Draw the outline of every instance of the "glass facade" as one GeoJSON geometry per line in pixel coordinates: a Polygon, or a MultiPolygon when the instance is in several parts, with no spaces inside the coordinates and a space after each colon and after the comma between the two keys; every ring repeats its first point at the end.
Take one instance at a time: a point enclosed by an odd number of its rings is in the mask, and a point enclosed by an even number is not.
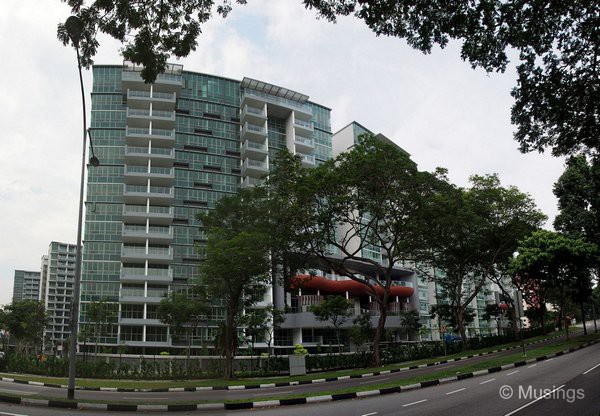
{"type": "MultiPolygon", "coordinates": [[[[221,197],[235,193],[243,186],[253,186],[267,172],[279,149],[286,147],[302,156],[309,167],[331,157],[331,133],[329,109],[310,102],[284,102],[281,97],[250,89],[241,81],[186,71],[174,64],[151,85],[142,81],[137,68],[126,64],[117,66],[94,66],[93,71],[92,112],[90,128],[95,152],[102,166],[88,170],[81,295],[81,326],[89,324],[85,309],[90,302],[104,300],[118,305],[119,314],[102,344],[113,346],[124,344],[134,347],[173,346],[170,330],[157,320],[156,306],[169,291],[182,289],[198,276],[198,267],[205,238],[196,219],[197,214],[211,209],[221,197]]],[[[215,328],[198,328],[199,342],[213,332],[215,328]]]]}
{"type": "Polygon", "coordinates": [[[40,288],[40,272],[19,270],[15,270],[14,274],[13,295],[12,302],[17,302],[25,300],[38,300],[40,288]]]}

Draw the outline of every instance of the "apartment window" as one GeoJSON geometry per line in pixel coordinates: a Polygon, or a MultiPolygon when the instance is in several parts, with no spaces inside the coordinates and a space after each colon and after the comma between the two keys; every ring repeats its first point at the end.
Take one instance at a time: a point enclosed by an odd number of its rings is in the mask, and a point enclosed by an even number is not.
{"type": "Polygon", "coordinates": [[[143,319],[143,305],[131,304],[121,304],[121,319],[143,319]]]}
{"type": "Polygon", "coordinates": [[[143,327],[139,326],[121,326],[121,330],[120,337],[121,341],[143,341],[143,327]]]}

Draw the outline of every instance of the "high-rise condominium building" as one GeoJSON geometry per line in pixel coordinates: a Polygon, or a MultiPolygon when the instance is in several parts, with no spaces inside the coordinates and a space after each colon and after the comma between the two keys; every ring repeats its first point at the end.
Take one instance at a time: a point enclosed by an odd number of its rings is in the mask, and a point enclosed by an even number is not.
{"type": "MultiPolygon", "coordinates": [[[[310,101],[308,96],[279,86],[248,78],[241,81],[183,70],[182,65],[172,65],[151,84],[144,83],[140,75],[141,68],[127,64],[93,67],[92,113],[90,130],[95,152],[102,165],[88,170],[88,177],[81,294],[81,326],[90,324],[85,312],[90,302],[104,300],[114,305],[119,312],[99,342],[108,347],[127,346],[130,353],[156,353],[174,346],[168,326],[160,322],[157,312],[158,303],[170,291],[184,289],[197,276],[201,250],[206,241],[195,215],[212,208],[220,197],[236,193],[241,187],[254,186],[268,173],[279,150],[286,148],[301,157],[304,167],[313,167],[354,145],[361,133],[372,133],[359,123],[351,123],[332,136],[330,121],[330,109],[310,101]]],[[[261,305],[273,304],[288,311],[286,320],[275,333],[275,345],[286,348],[300,342],[307,346],[332,345],[334,336],[326,323],[315,320],[309,308],[331,294],[340,294],[352,301],[355,314],[370,313],[375,324],[379,311],[363,286],[323,270],[300,288],[286,290],[276,284],[270,288],[261,305]]],[[[437,293],[433,284],[406,267],[394,270],[395,281],[387,327],[396,331],[396,339],[405,339],[409,335],[401,329],[400,311],[418,310],[422,322],[430,330],[423,336],[437,338],[429,313],[431,304],[435,304],[437,293]]],[[[224,317],[216,308],[205,326],[197,328],[192,341],[195,346],[212,344],[218,321],[224,317]]],[[[364,247],[361,256],[380,261],[384,260],[374,247],[364,247]]],[[[368,274],[374,271],[357,262],[357,271],[368,274]]],[[[378,139],[393,143],[380,133],[378,139]]]]}
{"type": "Polygon", "coordinates": [[[13,295],[12,301],[17,302],[25,300],[38,300],[40,287],[40,272],[36,271],[15,270],[14,274],[13,295]]]}
{"type": "MultiPolygon", "coordinates": [[[[242,186],[254,186],[269,169],[278,151],[285,148],[301,156],[305,167],[313,166],[332,157],[330,109],[310,101],[308,96],[274,85],[248,78],[239,81],[216,76],[184,71],[181,65],[172,65],[151,84],[143,83],[139,68],[126,63],[118,66],[94,66],[93,71],[92,112],[90,129],[95,152],[102,165],[89,169],[87,195],[81,294],[81,325],[87,324],[86,307],[93,301],[105,300],[118,305],[120,314],[100,343],[108,346],[127,345],[130,351],[160,351],[172,345],[169,329],[158,320],[157,305],[167,292],[183,287],[198,275],[199,251],[205,240],[195,215],[211,208],[220,197],[237,192],[242,186]]],[[[215,327],[198,328],[194,342],[212,341],[215,327]]],[[[273,288],[264,300],[282,304],[283,288],[273,288]]]]}
{"type": "Polygon", "coordinates": [[[46,311],[49,317],[49,322],[45,331],[46,338],[50,340],[56,351],[61,351],[63,342],[69,337],[70,331],[69,327],[71,306],[73,298],[73,286],[75,271],[77,245],[53,241],[49,244],[48,253],[42,257],[41,272],[43,278],[41,284],[43,291],[39,299],[44,303],[46,311]]]}

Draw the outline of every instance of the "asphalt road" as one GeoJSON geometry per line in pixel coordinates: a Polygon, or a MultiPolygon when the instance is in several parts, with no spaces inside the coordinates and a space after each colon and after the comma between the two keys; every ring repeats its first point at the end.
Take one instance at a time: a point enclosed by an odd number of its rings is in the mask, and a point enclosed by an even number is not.
{"type": "MultiPolygon", "coordinates": [[[[290,394],[309,393],[317,393],[336,389],[355,388],[384,383],[398,381],[418,376],[428,375],[440,371],[477,363],[496,358],[520,353],[520,348],[496,353],[435,366],[357,379],[348,379],[331,382],[291,386],[244,390],[226,390],[183,392],[126,392],[92,391],[76,390],[76,399],[86,400],[102,400],[107,401],[114,400],[149,403],[158,402],[163,402],[167,400],[190,401],[238,399],[249,399],[290,394]]],[[[0,392],[28,394],[42,394],[48,397],[66,398],[66,390],[48,387],[26,385],[7,382],[0,382],[0,392]]],[[[550,345],[561,341],[563,337],[526,347],[526,349],[533,349],[542,345],[550,345]]],[[[572,335],[581,332],[577,329],[572,335]]]]}
{"type": "MultiPolygon", "coordinates": [[[[370,398],[308,405],[246,411],[212,412],[210,414],[241,416],[259,415],[264,416],[365,416],[426,415],[497,416],[557,415],[566,416],[598,416],[600,412],[600,343],[587,348],[549,360],[484,376],[438,386],[370,398]],[[510,399],[500,395],[508,395],[512,392],[510,399]]],[[[105,411],[92,412],[75,410],[29,407],[0,403],[0,416],[91,415],[108,415],[105,411]]],[[[184,412],[179,414],[209,414],[208,412],[184,412]]],[[[110,414],[131,415],[130,411],[110,414]]]]}

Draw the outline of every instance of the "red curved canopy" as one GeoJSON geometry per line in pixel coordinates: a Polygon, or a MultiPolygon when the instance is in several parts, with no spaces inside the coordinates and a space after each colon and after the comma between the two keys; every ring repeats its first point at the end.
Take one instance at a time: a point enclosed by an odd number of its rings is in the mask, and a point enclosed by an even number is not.
{"type": "MultiPolygon", "coordinates": [[[[299,275],[292,279],[292,287],[297,287],[321,291],[329,293],[338,293],[342,294],[346,292],[354,296],[371,295],[368,286],[354,280],[345,280],[337,281],[318,276],[303,275],[299,275]]],[[[392,286],[390,289],[390,296],[398,296],[403,298],[407,298],[413,295],[414,291],[413,287],[401,286],[392,286]]],[[[383,295],[383,288],[377,285],[375,288],[378,295],[383,295]]]]}

